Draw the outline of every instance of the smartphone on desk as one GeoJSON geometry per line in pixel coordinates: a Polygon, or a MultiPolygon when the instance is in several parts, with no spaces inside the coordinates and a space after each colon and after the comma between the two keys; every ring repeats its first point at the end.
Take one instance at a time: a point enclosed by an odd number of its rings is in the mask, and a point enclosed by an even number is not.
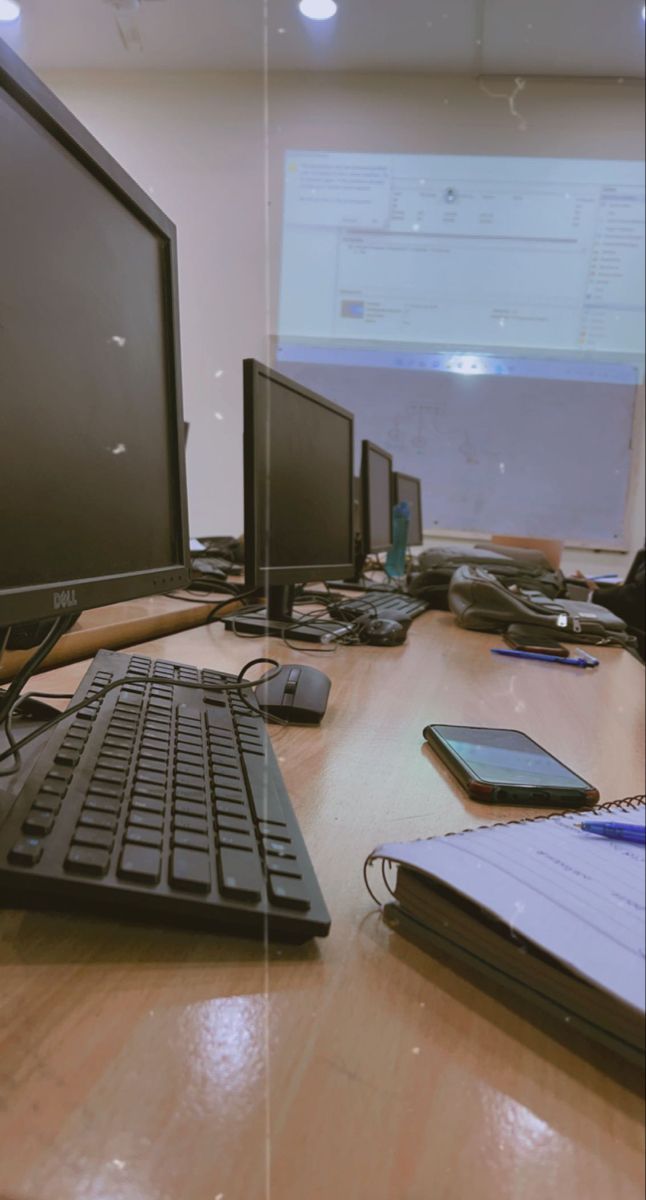
{"type": "Polygon", "coordinates": [[[517,624],[511,624],[503,633],[503,639],[511,648],[533,653],[550,654],[557,657],[569,658],[569,650],[559,642],[550,630],[544,630],[536,626],[517,624]]]}
{"type": "Polygon", "coordinates": [[[599,801],[599,793],[595,788],[525,734],[516,730],[440,725],[432,724],[423,730],[426,740],[452,772],[471,798],[485,803],[516,804],[531,806],[569,807],[590,806],[599,801]]]}

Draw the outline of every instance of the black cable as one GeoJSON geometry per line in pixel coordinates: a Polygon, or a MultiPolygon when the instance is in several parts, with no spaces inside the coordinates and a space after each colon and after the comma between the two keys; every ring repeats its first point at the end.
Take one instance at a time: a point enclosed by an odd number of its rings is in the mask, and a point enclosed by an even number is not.
{"type": "Polygon", "coordinates": [[[46,657],[61,636],[69,630],[75,622],[77,618],[76,614],[72,615],[66,615],[58,618],[47,635],[34,653],[21,668],[9,687],[0,698],[0,723],[4,722],[6,714],[27,681],[46,657]]]}
{"type": "Polygon", "coordinates": [[[59,699],[71,699],[73,694],[67,693],[62,694],[36,691],[20,695],[14,702],[5,717],[4,726],[6,737],[15,760],[14,767],[0,771],[0,777],[7,777],[16,773],[21,765],[20,744],[16,743],[13,733],[12,720],[16,710],[24,701],[34,698],[59,699]]]}
{"type": "MultiPolygon", "coordinates": [[[[283,726],[288,726],[289,722],[272,714],[264,712],[250,703],[245,695],[241,691],[240,699],[255,717],[261,714],[266,721],[283,726]]],[[[247,663],[237,677],[240,682],[244,678],[244,673],[252,667],[264,663],[268,663],[278,665],[275,660],[268,658],[256,658],[247,663]]],[[[254,682],[253,686],[257,686],[270,680],[275,677],[276,672],[265,675],[265,676],[254,682]]]]}
{"type": "MultiPolygon", "coordinates": [[[[206,623],[208,625],[219,620],[219,612],[231,602],[229,597],[215,605],[208,617],[206,623]]],[[[238,594],[234,597],[238,600],[248,599],[257,596],[257,589],[254,588],[238,594]]],[[[237,609],[236,611],[238,616],[243,615],[237,609]]]]}
{"type": "MultiPolygon", "coordinates": [[[[257,686],[257,681],[244,681],[244,674],[251,664],[261,661],[275,665],[276,670],[263,680],[267,682],[277,676],[282,669],[277,660],[265,658],[244,666],[235,683],[224,681],[220,683],[196,683],[177,680],[169,680],[154,675],[149,678],[144,678],[140,675],[125,676],[108,684],[46,723],[0,754],[0,762],[11,756],[15,757],[22,748],[63,721],[94,703],[114,689],[132,685],[149,686],[156,684],[173,687],[183,687],[194,690],[224,692],[237,692],[242,699],[242,691],[257,686]]],[[[16,697],[10,711],[11,715],[22,697],[16,697]]]]}

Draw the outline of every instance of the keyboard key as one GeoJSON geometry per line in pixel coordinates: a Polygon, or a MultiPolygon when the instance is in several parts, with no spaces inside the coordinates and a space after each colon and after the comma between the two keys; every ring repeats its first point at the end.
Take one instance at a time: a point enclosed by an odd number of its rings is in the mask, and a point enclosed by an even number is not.
{"type": "Polygon", "coordinates": [[[88,795],[85,800],[84,806],[84,810],[98,811],[117,815],[120,809],[121,803],[119,797],[114,797],[94,795],[88,795]]]}
{"type": "Polygon", "coordinates": [[[260,900],[262,894],[263,878],[260,862],[255,854],[243,850],[222,848],[218,856],[218,871],[221,891],[227,896],[252,900],[260,900]]]}
{"type": "Polygon", "coordinates": [[[272,839],[263,838],[263,846],[266,854],[271,854],[281,858],[293,858],[295,857],[291,843],[272,839]]]}
{"type": "Polygon", "coordinates": [[[8,859],[12,864],[29,867],[36,865],[42,856],[43,850],[43,846],[38,840],[31,838],[25,838],[15,844],[9,852],[8,859]]]}
{"type": "Polygon", "coordinates": [[[104,797],[112,797],[120,800],[124,792],[124,784],[119,785],[92,781],[88,789],[88,794],[96,795],[104,797]]]}
{"type": "Polygon", "coordinates": [[[176,815],[184,815],[194,817],[203,818],[206,814],[206,806],[203,804],[192,803],[187,801],[177,800],[174,805],[174,811],[176,815]]]}
{"type": "Polygon", "coordinates": [[[131,803],[132,809],[162,815],[165,811],[165,804],[160,800],[134,794],[131,803]]]}
{"type": "Polygon", "coordinates": [[[69,783],[67,780],[52,778],[47,776],[40,788],[41,793],[57,796],[63,796],[67,790],[69,783]]]}
{"type": "Polygon", "coordinates": [[[46,776],[46,782],[57,780],[69,782],[73,775],[72,769],[68,767],[57,766],[53,765],[46,776]]]}
{"type": "Polygon", "coordinates": [[[103,760],[109,760],[107,765],[111,765],[115,760],[127,763],[130,758],[130,750],[126,748],[118,746],[114,746],[104,743],[99,757],[96,763],[101,764],[103,760]]]}
{"type": "Polygon", "coordinates": [[[266,822],[260,821],[258,824],[258,828],[261,835],[271,838],[275,836],[278,837],[284,836],[283,832],[286,828],[285,822],[266,822]]]}
{"type": "Polygon", "coordinates": [[[269,872],[277,875],[281,875],[297,879],[302,879],[302,870],[299,863],[295,860],[281,859],[268,855],[265,860],[266,867],[269,872]]]}
{"type": "MultiPolygon", "coordinates": [[[[114,757],[110,754],[103,751],[96,761],[97,772],[96,770],[93,778],[99,778],[99,772],[109,772],[117,775],[117,778],[123,781],[127,774],[129,762],[129,756],[124,760],[114,757]]],[[[109,782],[116,782],[113,778],[109,782]]]]}
{"type": "Polygon", "coordinates": [[[112,833],[105,829],[94,829],[79,825],[76,830],[73,839],[73,845],[79,845],[92,846],[111,850],[114,841],[112,833]]]}
{"type": "Polygon", "coordinates": [[[57,765],[64,766],[75,767],[79,760],[81,754],[77,751],[66,750],[61,748],[55,756],[54,761],[57,765]]]}
{"type": "Polygon", "coordinates": [[[206,782],[204,774],[200,776],[196,775],[187,775],[183,773],[181,774],[178,773],[176,777],[176,788],[189,788],[191,787],[203,789],[206,787],[206,782]]]}
{"type": "Polygon", "coordinates": [[[278,791],[276,778],[273,771],[266,771],[263,758],[254,755],[244,754],[244,762],[252,794],[252,801],[257,821],[284,821],[284,812],[280,795],[278,791]]]}
{"type": "Polygon", "coordinates": [[[104,812],[97,811],[84,807],[81,812],[80,821],[82,824],[88,827],[106,829],[114,833],[116,831],[117,823],[116,817],[104,812]]]}
{"type": "MultiPolygon", "coordinates": [[[[258,744],[245,740],[241,739],[240,746],[245,758],[251,755],[255,755],[261,759],[263,759],[265,755],[265,749],[263,744],[259,743],[258,744]]],[[[287,695],[283,697],[286,702],[289,699],[287,695]]]]}
{"type": "Polygon", "coordinates": [[[137,769],[135,776],[135,786],[137,787],[141,784],[145,785],[164,786],[166,778],[166,774],[163,770],[156,771],[143,770],[137,769]]]}
{"type": "Polygon", "coordinates": [[[61,807],[61,800],[53,795],[43,795],[39,793],[36,797],[33,803],[33,808],[46,812],[50,812],[54,814],[58,813],[61,807]]]}
{"type": "Polygon", "coordinates": [[[158,758],[154,759],[146,758],[137,761],[133,787],[141,783],[155,787],[165,787],[170,774],[169,761],[158,758]]]}
{"type": "Polygon", "coordinates": [[[215,792],[216,798],[226,802],[232,802],[241,801],[245,795],[242,787],[239,788],[225,787],[218,785],[214,788],[215,792]]]}
{"type": "Polygon", "coordinates": [[[109,853],[105,849],[73,845],[70,849],[64,863],[65,869],[71,872],[96,876],[104,875],[108,870],[110,859],[109,853]]]}
{"type": "Polygon", "coordinates": [[[205,768],[201,759],[191,763],[178,759],[176,767],[177,774],[179,779],[180,775],[186,778],[182,781],[191,787],[191,780],[199,782],[205,778],[205,768]]]}
{"type": "Polygon", "coordinates": [[[218,834],[219,846],[252,851],[256,849],[256,843],[252,834],[246,830],[230,831],[219,829],[218,834]]]}
{"type": "Polygon", "coordinates": [[[119,750],[125,752],[126,757],[130,756],[131,741],[127,738],[115,735],[109,735],[104,739],[103,746],[105,749],[109,748],[114,751],[119,750]]]}
{"type": "Polygon", "coordinates": [[[248,813],[247,806],[240,797],[235,800],[222,800],[216,797],[215,804],[215,810],[219,821],[221,817],[228,816],[246,817],[248,813]]]}
{"type": "Polygon", "coordinates": [[[278,875],[270,872],[268,878],[268,886],[270,898],[277,905],[304,910],[310,908],[310,900],[305,886],[302,879],[290,878],[282,874],[278,875]]]}
{"type": "Polygon", "coordinates": [[[225,786],[229,786],[228,781],[242,779],[242,772],[240,766],[236,763],[229,765],[216,764],[214,761],[214,776],[215,780],[220,782],[225,786]]]}
{"type": "Polygon", "coordinates": [[[177,847],[202,851],[208,851],[209,847],[209,838],[203,834],[193,833],[180,829],[176,829],[173,834],[173,844],[177,847]]]}
{"type": "Polygon", "coordinates": [[[139,845],[143,845],[157,848],[161,848],[163,843],[163,835],[160,831],[146,828],[131,824],[126,828],[125,839],[128,843],[139,845]]]}
{"type": "Polygon", "coordinates": [[[92,778],[92,782],[109,783],[116,785],[122,785],[125,777],[125,770],[122,772],[116,769],[109,770],[100,767],[95,770],[92,778]]]}
{"type": "Polygon", "coordinates": [[[208,768],[204,766],[203,760],[201,756],[189,755],[179,753],[175,758],[175,770],[177,774],[197,777],[198,784],[208,773],[208,768]]]}
{"type": "Polygon", "coordinates": [[[187,816],[180,814],[175,814],[173,820],[174,829],[181,829],[192,832],[208,834],[209,830],[208,821],[205,819],[187,816]]]}
{"type": "Polygon", "coordinates": [[[202,749],[203,744],[201,738],[183,734],[177,737],[177,748],[178,752],[196,753],[202,749]]]}
{"type": "Polygon", "coordinates": [[[133,808],[130,813],[129,820],[129,824],[151,829],[162,830],[164,823],[163,816],[155,813],[142,811],[133,808]]]}
{"type": "Polygon", "coordinates": [[[189,788],[180,786],[175,788],[173,794],[175,800],[184,800],[197,803],[206,801],[206,787],[198,788],[189,788]]]}
{"type": "Polygon", "coordinates": [[[84,740],[67,735],[64,739],[62,745],[63,749],[72,751],[81,754],[84,748],[85,744],[84,740]]]}
{"type": "Polygon", "coordinates": [[[240,774],[240,769],[239,760],[237,754],[233,752],[228,753],[211,751],[210,755],[213,771],[217,770],[223,774],[231,774],[229,773],[240,774]]]}
{"type": "Polygon", "coordinates": [[[254,834],[254,828],[251,819],[240,809],[240,816],[223,816],[216,813],[218,831],[229,831],[234,833],[241,832],[250,834],[254,834]]]}
{"type": "Polygon", "coordinates": [[[155,848],[126,843],[123,849],[117,873],[120,878],[144,883],[155,884],[159,881],[161,868],[161,852],[155,848]]]}
{"type": "Polygon", "coordinates": [[[207,892],[211,887],[211,872],[209,856],[202,852],[177,846],[172,852],[169,876],[170,886],[182,890],[207,892]]]}
{"type": "Polygon", "coordinates": [[[55,817],[55,813],[33,808],[23,822],[22,829],[26,834],[34,836],[42,836],[48,834],[54,825],[55,817]]]}
{"type": "Polygon", "coordinates": [[[163,800],[165,796],[165,786],[159,785],[142,783],[136,782],[133,788],[133,794],[139,797],[144,797],[154,799],[163,800]]]}

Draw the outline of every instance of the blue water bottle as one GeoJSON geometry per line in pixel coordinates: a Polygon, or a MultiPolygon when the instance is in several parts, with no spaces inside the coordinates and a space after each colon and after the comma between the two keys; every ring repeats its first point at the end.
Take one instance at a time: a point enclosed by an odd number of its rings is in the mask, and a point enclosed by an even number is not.
{"type": "Polygon", "coordinates": [[[387,555],[385,571],[390,578],[399,578],[405,575],[406,567],[406,554],[408,543],[408,533],[410,518],[410,507],[408,502],[404,500],[395,505],[393,511],[393,544],[387,555]]]}

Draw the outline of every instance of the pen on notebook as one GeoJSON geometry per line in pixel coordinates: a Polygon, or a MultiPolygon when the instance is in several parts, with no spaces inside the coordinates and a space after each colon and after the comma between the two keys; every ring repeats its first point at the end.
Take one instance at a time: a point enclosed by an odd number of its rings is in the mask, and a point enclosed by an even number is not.
{"type": "Polygon", "coordinates": [[[584,668],[590,667],[597,664],[597,660],[588,661],[589,655],[584,658],[564,658],[548,654],[509,649],[497,648],[492,648],[491,653],[507,657],[526,659],[537,661],[554,663],[566,666],[584,668]]]}
{"type": "Polygon", "coordinates": [[[642,825],[625,823],[600,821],[584,821],[576,824],[578,828],[585,832],[594,834],[614,840],[619,840],[639,844],[646,844],[646,826],[642,825]]]}

